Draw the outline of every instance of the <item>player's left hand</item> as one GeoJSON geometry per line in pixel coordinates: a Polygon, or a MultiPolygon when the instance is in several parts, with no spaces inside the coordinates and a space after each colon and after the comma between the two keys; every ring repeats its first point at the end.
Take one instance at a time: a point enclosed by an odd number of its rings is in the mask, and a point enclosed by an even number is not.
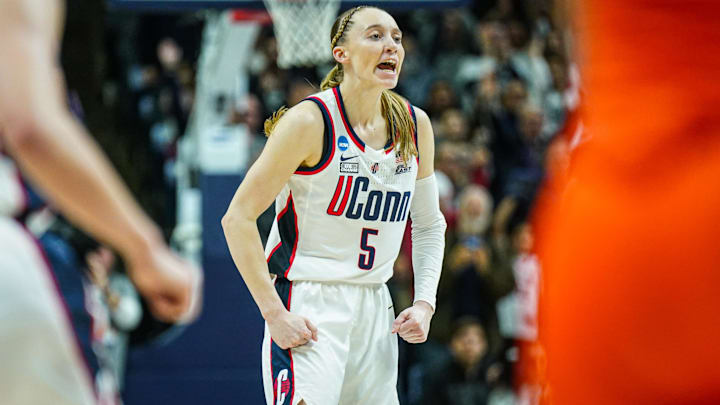
{"type": "Polygon", "coordinates": [[[398,333],[400,337],[409,343],[422,343],[426,341],[428,336],[431,320],[434,312],[430,304],[424,301],[418,301],[413,306],[408,308],[401,312],[393,323],[392,329],[392,333],[398,333]]]}

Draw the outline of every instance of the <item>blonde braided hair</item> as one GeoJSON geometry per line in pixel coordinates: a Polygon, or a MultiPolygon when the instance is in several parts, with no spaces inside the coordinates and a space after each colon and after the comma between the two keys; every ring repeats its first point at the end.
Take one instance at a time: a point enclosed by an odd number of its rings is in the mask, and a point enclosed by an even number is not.
{"type": "Polygon", "coordinates": [[[337,29],[337,31],[331,40],[331,50],[336,46],[338,41],[344,33],[346,28],[352,17],[356,12],[364,8],[369,7],[362,5],[354,8],[345,13],[345,15],[342,19],[342,21],[337,29]]]}
{"type": "MultiPolygon", "coordinates": [[[[337,19],[332,28],[331,33],[331,50],[335,48],[335,47],[342,38],[347,29],[353,15],[360,10],[369,6],[357,6],[347,11],[337,19]],[[333,36],[332,32],[335,32],[333,36]]],[[[322,81],[320,86],[322,90],[326,90],[330,88],[339,86],[343,79],[344,74],[342,65],[336,61],[335,65],[322,81]]]]}

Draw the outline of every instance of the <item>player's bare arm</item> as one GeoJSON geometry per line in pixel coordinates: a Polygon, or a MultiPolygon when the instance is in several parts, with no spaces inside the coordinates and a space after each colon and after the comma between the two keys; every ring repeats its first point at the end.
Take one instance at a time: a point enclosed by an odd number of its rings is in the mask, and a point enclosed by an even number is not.
{"type": "Polygon", "coordinates": [[[141,210],[98,147],[79,124],[73,119],[65,104],[65,92],[61,73],[57,66],[58,48],[63,22],[63,10],[60,1],[34,0],[5,0],[0,18],[0,59],[14,61],[0,67],[0,121],[4,129],[4,142],[11,154],[30,178],[46,193],[56,207],[75,223],[98,239],[116,248],[127,262],[130,275],[140,291],[149,301],[152,310],[161,320],[174,321],[186,314],[190,306],[192,287],[199,279],[199,272],[170,252],[155,225],[141,210]]]}
{"type": "MultiPolygon", "coordinates": [[[[434,308],[433,303],[427,301],[422,299],[416,299],[414,304],[400,313],[393,324],[392,333],[398,333],[400,337],[410,343],[421,343],[426,341],[429,333],[431,319],[434,313],[434,308]]],[[[434,174],[434,136],[430,120],[427,114],[419,108],[415,108],[417,115],[418,148],[420,159],[419,158],[418,180],[427,179],[434,174]]]]}
{"type": "Polygon", "coordinates": [[[323,120],[320,110],[311,102],[302,102],[285,113],[273,130],[262,153],[250,169],[236,192],[222,221],[223,228],[232,257],[269,328],[272,337],[278,346],[284,349],[304,344],[310,339],[317,340],[317,331],[309,320],[291,313],[285,308],[272,283],[256,223],[257,218],[269,207],[298,167],[315,165],[320,159],[323,146],[323,120]]]}

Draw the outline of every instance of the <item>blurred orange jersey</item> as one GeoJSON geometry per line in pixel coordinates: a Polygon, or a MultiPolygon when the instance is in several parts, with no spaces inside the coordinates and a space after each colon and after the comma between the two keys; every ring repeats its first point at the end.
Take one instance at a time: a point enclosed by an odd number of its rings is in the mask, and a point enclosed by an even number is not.
{"type": "Polygon", "coordinates": [[[583,118],[590,138],[576,151],[568,177],[551,189],[562,190],[562,195],[546,196],[539,210],[540,250],[546,283],[541,305],[541,333],[548,355],[548,371],[553,405],[720,404],[720,0],[583,0],[580,4],[580,46],[586,56],[584,77],[587,88],[583,118]]]}

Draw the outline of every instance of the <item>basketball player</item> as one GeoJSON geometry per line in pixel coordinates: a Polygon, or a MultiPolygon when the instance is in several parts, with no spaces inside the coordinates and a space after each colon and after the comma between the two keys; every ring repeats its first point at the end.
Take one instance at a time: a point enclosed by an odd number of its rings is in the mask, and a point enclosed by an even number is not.
{"type": "Polygon", "coordinates": [[[409,343],[425,342],[433,313],[443,254],[445,222],[440,210],[433,168],[433,134],[428,116],[388,89],[396,87],[404,56],[401,31],[390,14],[373,7],[356,7],[339,16],[331,31],[331,50],[337,64],[321,84],[323,91],[314,95],[266,123],[267,146],[238,189],[223,220],[227,240],[235,262],[267,323],[263,350],[263,379],[268,405],[397,404],[397,334],[409,343]],[[412,217],[413,259],[415,274],[415,303],[396,317],[385,282],[391,277],[408,217],[412,217]],[[264,254],[255,220],[275,198],[276,216],[264,254]],[[275,279],[273,286],[268,268],[275,279]]]}
{"type": "MultiPolygon", "coordinates": [[[[156,225],[142,212],[97,146],[74,120],[63,101],[66,97],[57,63],[64,15],[63,3],[56,0],[4,0],[0,6],[0,140],[2,147],[62,213],[88,232],[116,249],[125,260],[129,274],[138,289],[148,300],[155,315],[165,320],[174,321],[188,314],[199,279],[197,270],[171,252],[164,242],[156,225]]],[[[17,204],[8,203],[0,214],[0,389],[3,404],[92,404],[96,402],[88,370],[85,366],[43,251],[13,216],[18,212],[17,204]]],[[[17,180],[9,170],[0,171],[0,195],[18,191],[17,180]]]]}
{"type": "Polygon", "coordinates": [[[717,107],[720,102],[720,3],[714,0],[675,1],[667,0],[590,0],[576,3],[580,9],[581,49],[585,55],[587,95],[583,120],[590,135],[574,153],[568,175],[555,189],[562,190],[541,210],[541,258],[546,276],[545,293],[541,303],[541,335],[546,345],[551,399],[555,405],[585,404],[644,405],[685,404],[720,404],[720,247],[720,114],[717,107]]]}

